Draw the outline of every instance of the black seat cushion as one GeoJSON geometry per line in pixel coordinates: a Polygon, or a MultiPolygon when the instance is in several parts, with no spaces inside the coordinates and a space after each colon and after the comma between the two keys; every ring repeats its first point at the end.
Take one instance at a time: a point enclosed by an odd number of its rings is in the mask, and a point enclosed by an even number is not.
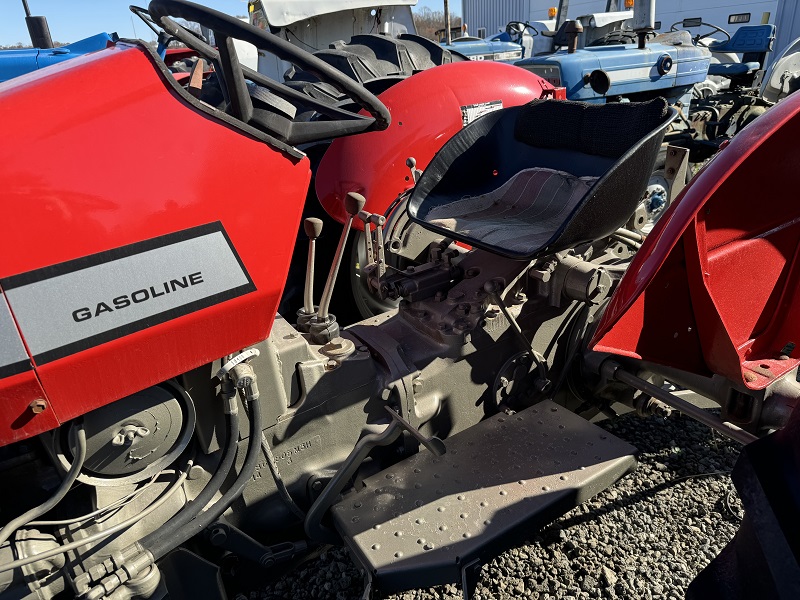
{"type": "Polygon", "coordinates": [[[408,211],[410,218],[442,236],[505,256],[527,260],[610,235],[627,220],[634,211],[646,187],[667,128],[677,112],[659,99],[644,103],[593,105],[566,101],[540,100],[487,114],[464,128],[446,143],[429,164],[409,198],[408,211]]]}
{"type": "Polygon", "coordinates": [[[468,196],[432,208],[428,214],[428,222],[441,228],[480,240],[485,244],[501,247],[514,254],[528,255],[547,243],[555,231],[590,190],[597,177],[579,177],[560,171],[544,168],[529,168],[518,173],[497,189],[484,194],[468,196]]]}
{"type": "Polygon", "coordinates": [[[668,105],[665,99],[660,97],[644,103],[618,103],[596,104],[536,99],[524,106],[518,115],[514,133],[516,139],[534,147],[572,150],[587,154],[618,158],[664,121],[668,113],[668,105]]]}

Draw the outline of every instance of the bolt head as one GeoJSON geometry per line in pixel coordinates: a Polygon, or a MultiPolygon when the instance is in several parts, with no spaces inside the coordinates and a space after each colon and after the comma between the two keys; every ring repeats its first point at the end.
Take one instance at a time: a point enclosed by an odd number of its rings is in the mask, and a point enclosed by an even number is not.
{"type": "Polygon", "coordinates": [[[47,402],[43,399],[36,399],[30,403],[29,407],[31,411],[35,414],[39,414],[43,412],[48,406],[47,402]]]}

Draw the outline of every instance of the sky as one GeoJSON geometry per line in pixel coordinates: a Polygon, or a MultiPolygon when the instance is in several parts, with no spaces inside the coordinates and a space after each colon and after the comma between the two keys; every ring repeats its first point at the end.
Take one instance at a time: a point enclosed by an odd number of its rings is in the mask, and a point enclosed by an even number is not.
{"type": "MultiPolygon", "coordinates": [[[[149,0],[27,0],[32,15],[46,16],[53,39],[61,42],[70,43],[101,32],[115,32],[125,38],[139,37],[148,40],[152,39],[153,35],[140,20],[129,11],[128,6],[134,4],[146,7],[149,0]]],[[[24,19],[25,14],[21,0],[0,0],[0,45],[10,45],[18,42],[31,43],[24,19]]],[[[198,0],[199,3],[232,15],[243,15],[247,13],[247,0],[198,0]]],[[[443,10],[443,0],[418,0],[417,9],[426,6],[434,10],[443,10]]],[[[451,0],[451,12],[461,14],[461,2],[458,0],[451,0]]]]}

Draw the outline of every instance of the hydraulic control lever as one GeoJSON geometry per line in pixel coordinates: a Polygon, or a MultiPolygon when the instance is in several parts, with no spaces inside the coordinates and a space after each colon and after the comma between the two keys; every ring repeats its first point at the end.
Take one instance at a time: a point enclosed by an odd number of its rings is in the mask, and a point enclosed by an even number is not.
{"type": "Polygon", "coordinates": [[[386,269],[385,250],[384,246],[383,227],[387,219],[382,215],[373,214],[370,219],[375,226],[375,243],[376,249],[375,261],[377,264],[379,278],[385,273],[386,269]]]}
{"type": "Polygon", "coordinates": [[[304,295],[304,305],[297,313],[297,321],[298,329],[305,332],[309,331],[309,321],[318,313],[313,302],[313,289],[316,239],[320,236],[322,230],[323,224],[321,220],[316,218],[307,218],[304,222],[304,230],[309,239],[308,259],[306,273],[304,295]]]}
{"type": "Polygon", "coordinates": [[[366,263],[369,264],[375,260],[374,256],[372,240],[371,221],[372,214],[366,211],[361,210],[358,215],[359,219],[363,222],[365,235],[365,241],[366,263]]]}
{"type": "Polygon", "coordinates": [[[383,227],[386,222],[386,217],[378,214],[374,214],[361,210],[357,216],[363,221],[364,225],[365,254],[366,258],[365,264],[361,266],[362,271],[368,282],[370,289],[380,290],[380,279],[386,270],[386,265],[383,230],[383,227]],[[375,230],[371,229],[374,224],[375,230]]]}
{"type": "Polygon", "coordinates": [[[416,184],[421,176],[423,172],[415,167],[417,163],[415,157],[410,157],[406,159],[406,166],[411,170],[411,174],[414,182],[416,184]]]}
{"type": "Polygon", "coordinates": [[[341,263],[348,236],[354,219],[364,207],[366,201],[363,195],[350,191],[345,198],[344,206],[348,217],[342,232],[327,281],[321,298],[317,315],[310,320],[309,331],[314,342],[323,344],[339,336],[339,328],[335,316],[329,313],[329,308],[334,287],[341,263]]]}

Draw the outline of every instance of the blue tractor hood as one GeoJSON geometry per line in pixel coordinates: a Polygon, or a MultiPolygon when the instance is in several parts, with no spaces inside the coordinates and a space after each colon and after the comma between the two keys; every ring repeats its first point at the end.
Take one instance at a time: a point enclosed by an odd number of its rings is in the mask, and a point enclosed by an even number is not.
{"type": "Polygon", "coordinates": [[[588,47],[577,50],[571,54],[564,50],[551,54],[530,57],[514,64],[545,78],[554,85],[566,87],[567,99],[591,102],[605,102],[608,97],[622,96],[636,99],[637,94],[651,94],[655,92],[673,102],[679,99],[696,84],[705,81],[710,64],[711,54],[707,48],[695,46],[688,31],[682,31],[658,35],[648,42],[644,49],[639,49],[636,44],[624,44],[588,47]]]}
{"type": "Polygon", "coordinates": [[[445,49],[459,53],[472,60],[480,61],[485,60],[500,62],[513,63],[525,57],[523,46],[512,41],[508,33],[502,32],[490,37],[484,38],[465,37],[456,39],[450,44],[439,44],[445,49]]]}

